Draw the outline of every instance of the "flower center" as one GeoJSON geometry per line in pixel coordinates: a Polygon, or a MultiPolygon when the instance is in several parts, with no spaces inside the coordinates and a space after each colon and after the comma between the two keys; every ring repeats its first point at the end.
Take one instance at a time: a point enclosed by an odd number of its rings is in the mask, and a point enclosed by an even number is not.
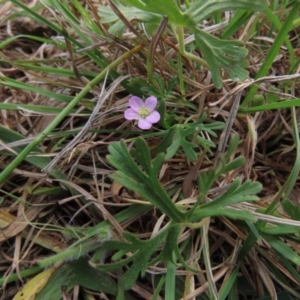
{"type": "Polygon", "coordinates": [[[142,107],[140,107],[138,113],[140,117],[144,119],[150,115],[150,112],[148,108],[144,106],[142,107]]]}

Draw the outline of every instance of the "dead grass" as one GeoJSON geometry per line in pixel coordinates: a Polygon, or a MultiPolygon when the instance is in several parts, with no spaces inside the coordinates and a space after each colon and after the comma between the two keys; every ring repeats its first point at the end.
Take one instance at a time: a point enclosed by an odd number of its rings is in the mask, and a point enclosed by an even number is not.
{"type": "MultiPolygon", "coordinates": [[[[57,228],[71,225],[83,228],[92,227],[104,220],[111,222],[115,238],[120,240],[124,231],[130,232],[143,239],[148,239],[168,222],[160,212],[150,207],[147,211],[119,223],[113,216],[135,203],[145,203],[144,199],[110,180],[109,176],[114,171],[106,159],[108,145],[121,139],[127,140],[146,133],[138,131],[132,123],[124,120],[123,113],[129,97],[128,93],[116,79],[114,89],[102,103],[98,96],[105,87],[96,87],[89,93],[72,114],[62,122],[53,135],[46,137],[39,147],[43,152],[31,155],[51,158],[67,177],[56,179],[28,162],[22,163],[1,186],[0,232],[1,252],[0,273],[8,276],[34,266],[42,258],[64,249],[74,242],[66,239],[57,228]],[[64,188],[65,184],[77,192],[72,193],[64,188]],[[92,112],[92,103],[96,103],[96,109],[92,112]]],[[[20,9],[7,1],[0,9],[0,42],[20,34],[25,36],[14,40],[0,51],[0,77],[7,77],[43,90],[74,97],[99,70],[98,66],[83,53],[73,53],[68,46],[64,49],[26,38],[25,34],[50,38],[55,32],[30,18],[19,17],[13,13],[20,9]],[[26,68],[25,61],[35,61],[41,65],[64,70],[73,70],[77,76],[73,77],[44,70],[26,68]]],[[[230,133],[237,133],[241,140],[235,156],[244,155],[246,160],[244,167],[220,178],[209,195],[212,200],[238,176],[260,182],[263,186],[260,202],[243,204],[248,210],[267,207],[275,198],[289,176],[295,163],[296,154],[289,108],[248,114],[238,113],[230,133]]],[[[203,68],[200,72],[187,60],[184,79],[187,104],[182,108],[181,102],[168,100],[168,110],[175,110],[183,123],[186,119],[197,120],[204,111],[208,113],[208,122],[222,121],[228,123],[234,96],[229,97],[231,91],[240,91],[243,99],[248,89],[247,83],[233,83],[224,73],[224,87],[218,90],[213,86],[209,72],[203,68]]],[[[22,135],[21,139],[8,143],[1,142],[0,169],[7,167],[16,153],[14,146],[23,147],[44,130],[55,117],[53,113],[26,111],[21,105],[30,104],[62,108],[65,104],[45,95],[0,84],[0,103],[17,104],[20,108],[16,110],[0,110],[1,125],[22,135]]],[[[165,162],[159,174],[159,179],[165,190],[169,191],[173,201],[186,205],[194,203],[199,191],[195,181],[198,173],[215,165],[216,153],[201,156],[196,163],[189,162],[183,154],[178,153],[175,157],[165,162]]],[[[245,228],[225,217],[207,220],[207,229],[210,240],[210,254],[214,280],[220,284],[226,282],[226,274],[235,262],[239,250],[247,235],[245,228]]],[[[289,278],[291,290],[300,287],[298,282],[265,241],[260,241],[242,263],[240,275],[256,293],[256,298],[265,295],[264,287],[269,286],[269,291],[282,290],[267,267],[270,263],[289,278]]],[[[261,80],[259,95],[265,95],[273,86],[278,89],[271,93],[281,98],[299,98],[299,82],[291,81],[292,88],[288,87],[282,79],[288,75],[288,52],[283,47],[268,76],[261,80]]],[[[178,71],[170,66],[167,59],[176,59],[178,47],[171,38],[164,36],[156,42],[161,51],[152,53],[152,59],[156,70],[166,83],[174,76],[178,76],[178,71]]],[[[90,32],[85,32],[109,61],[113,61],[128,49],[135,47],[135,37],[130,29],[122,39],[113,38],[108,44],[90,32]]],[[[145,46],[139,53],[118,66],[118,73],[146,80],[146,58],[151,44],[143,38],[145,46]]],[[[254,77],[272,42],[272,38],[262,41],[268,28],[261,26],[262,33],[249,43],[250,76],[254,77]]],[[[202,262],[198,261],[199,274],[195,275],[180,269],[176,274],[184,276],[189,292],[183,299],[192,299],[207,292],[206,272],[202,262]]],[[[190,228],[181,233],[179,243],[192,239],[193,243],[187,261],[191,261],[200,254],[201,240],[197,231],[190,228]]],[[[131,296],[137,299],[150,299],[153,292],[150,281],[141,279],[131,289],[131,296]]],[[[29,278],[20,279],[3,285],[2,299],[11,299],[29,278]]],[[[52,22],[61,22],[62,18],[57,12],[44,8],[37,12],[52,22]]],[[[160,143],[160,127],[155,127],[156,136],[146,139],[150,148],[160,143]]],[[[299,194],[300,184],[298,179],[290,198],[296,205],[300,204],[299,194]]],[[[162,274],[167,270],[162,264],[147,268],[148,274],[162,274]]],[[[290,38],[295,48],[295,53],[299,53],[299,32],[294,31],[295,36],[290,38]]],[[[179,85],[173,88],[174,99],[182,98],[179,85]]],[[[93,293],[95,299],[114,299],[107,296],[93,293]]],[[[288,215],[280,208],[277,215],[289,219],[288,215]]],[[[89,1],[87,7],[97,7],[98,1],[89,1]]],[[[235,38],[242,38],[248,33],[241,30],[235,38]]],[[[218,146],[221,133],[212,139],[218,146]]],[[[300,255],[299,245],[295,243],[293,250],[300,255]]],[[[29,1],[27,5],[34,7],[39,1],[29,1]]],[[[72,299],[80,299],[74,289],[72,299]]],[[[66,31],[70,30],[66,24],[61,23],[66,31]]],[[[250,299],[246,294],[239,299],[250,299]]],[[[76,33],[68,32],[76,38],[76,33]]],[[[117,272],[111,276],[118,276],[117,272]]]]}

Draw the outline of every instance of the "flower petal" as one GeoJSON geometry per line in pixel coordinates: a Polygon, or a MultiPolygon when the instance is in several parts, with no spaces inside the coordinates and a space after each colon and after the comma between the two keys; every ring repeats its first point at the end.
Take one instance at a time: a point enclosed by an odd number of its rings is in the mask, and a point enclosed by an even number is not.
{"type": "Polygon", "coordinates": [[[143,106],[145,106],[145,104],[142,99],[136,96],[132,96],[129,100],[129,104],[132,109],[136,112],[138,112],[139,108],[143,106]]]}
{"type": "Polygon", "coordinates": [[[160,115],[157,111],[153,111],[149,116],[145,118],[146,121],[152,124],[155,123],[157,123],[160,119],[160,115]]]}
{"type": "Polygon", "coordinates": [[[152,124],[150,123],[145,119],[140,118],[138,122],[138,127],[143,130],[147,130],[151,128],[152,124]]]}
{"type": "Polygon", "coordinates": [[[157,98],[153,96],[151,96],[147,98],[144,105],[148,108],[150,112],[153,112],[157,104],[157,98]]]}
{"type": "Polygon", "coordinates": [[[140,117],[137,112],[135,112],[132,108],[128,108],[130,109],[126,109],[124,112],[124,115],[125,119],[130,120],[138,120],[140,117]]]}

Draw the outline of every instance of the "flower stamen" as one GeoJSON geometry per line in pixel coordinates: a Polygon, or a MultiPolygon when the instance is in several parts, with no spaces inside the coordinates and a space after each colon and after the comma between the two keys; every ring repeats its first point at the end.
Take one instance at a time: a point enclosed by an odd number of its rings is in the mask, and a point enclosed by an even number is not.
{"type": "Polygon", "coordinates": [[[150,112],[148,108],[144,106],[142,107],[140,107],[138,111],[139,116],[144,119],[150,115],[150,112]]]}

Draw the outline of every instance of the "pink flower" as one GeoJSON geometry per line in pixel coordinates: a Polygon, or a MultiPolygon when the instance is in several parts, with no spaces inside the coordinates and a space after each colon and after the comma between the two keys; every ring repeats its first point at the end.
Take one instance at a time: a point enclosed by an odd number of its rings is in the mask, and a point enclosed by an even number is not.
{"type": "Polygon", "coordinates": [[[129,107],[126,111],[125,109],[124,115],[125,119],[130,120],[138,120],[138,127],[143,130],[146,130],[151,128],[152,124],[157,123],[160,119],[160,115],[156,110],[155,112],[155,108],[157,104],[157,98],[153,96],[148,97],[145,102],[143,100],[136,96],[132,96],[129,100],[130,109],[129,107]]]}

